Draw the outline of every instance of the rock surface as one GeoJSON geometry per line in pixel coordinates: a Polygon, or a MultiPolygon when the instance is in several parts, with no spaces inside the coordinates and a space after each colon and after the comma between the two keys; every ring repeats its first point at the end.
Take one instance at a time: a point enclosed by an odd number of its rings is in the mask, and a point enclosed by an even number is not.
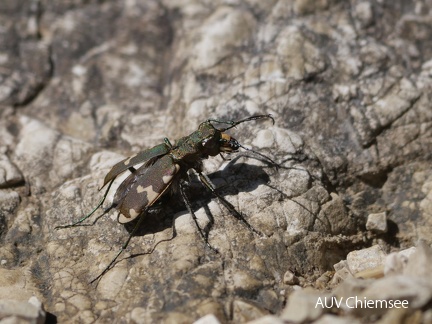
{"type": "MultiPolygon", "coordinates": [[[[430,286],[421,279],[431,271],[428,246],[432,245],[432,111],[430,95],[432,88],[432,5],[424,1],[336,1],[285,0],[192,1],[1,0],[0,5],[0,246],[0,295],[13,305],[36,295],[48,313],[60,322],[145,322],[226,322],[269,321],[284,318],[294,321],[314,320],[318,322],[387,321],[412,318],[431,319],[430,286]],[[165,136],[173,143],[196,129],[206,119],[237,120],[256,114],[272,114],[275,120],[244,123],[227,131],[243,145],[271,158],[281,166],[277,169],[252,152],[229,155],[230,161],[217,157],[205,161],[205,171],[223,195],[261,235],[257,235],[237,219],[192,177],[189,196],[201,228],[210,228],[207,240],[219,253],[206,247],[179,196],[164,200],[161,208],[147,215],[146,221],[113,268],[96,284],[88,284],[106,267],[128,237],[131,228],[116,223],[116,212],[112,210],[93,226],[56,230],[55,227],[81,218],[96,206],[103,194],[97,190],[110,167],[124,158],[163,142],[165,136]],[[301,289],[311,286],[327,291],[341,287],[345,295],[409,298],[413,305],[407,312],[336,312],[316,311],[301,289]],[[392,254],[419,244],[415,254],[392,254]],[[378,224],[367,215],[385,215],[378,224]],[[297,299],[303,313],[292,314],[297,299]],[[395,286],[394,291],[381,289],[386,284],[395,286]],[[417,257],[417,266],[407,259],[417,257]],[[173,224],[178,234],[173,239],[173,224]]],[[[112,190],[103,206],[108,207],[116,190],[112,190]]],[[[118,187],[125,175],[112,185],[118,187]]],[[[313,298],[325,292],[313,292],[313,298]]]]}

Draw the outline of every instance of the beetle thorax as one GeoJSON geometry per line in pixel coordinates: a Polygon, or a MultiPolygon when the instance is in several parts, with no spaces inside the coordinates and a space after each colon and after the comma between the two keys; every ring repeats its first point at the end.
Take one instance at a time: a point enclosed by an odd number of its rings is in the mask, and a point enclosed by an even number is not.
{"type": "Polygon", "coordinates": [[[206,122],[201,124],[197,130],[188,136],[181,138],[176,144],[174,149],[170,152],[175,160],[189,160],[204,159],[210,156],[215,156],[220,153],[221,133],[218,129],[214,128],[210,123],[206,122]]]}

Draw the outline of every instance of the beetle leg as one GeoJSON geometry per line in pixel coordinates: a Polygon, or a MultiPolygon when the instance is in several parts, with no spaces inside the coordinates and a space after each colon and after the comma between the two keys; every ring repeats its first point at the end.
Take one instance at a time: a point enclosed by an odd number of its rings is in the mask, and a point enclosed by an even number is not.
{"type": "Polygon", "coordinates": [[[116,204],[112,204],[112,205],[103,211],[102,215],[98,216],[92,224],[80,224],[84,221],[90,217],[101,207],[105,200],[112,185],[114,181],[114,178],[109,184],[109,185],[103,197],[96,207],[88,214],[86,215],[80,219],[70,224],[57,226],[56,225],[55,229],[60,229],[73,227],[78,226],[91,226],[95,224],[101,217],[117,206],[116,204]]]}
{"type": "MultiPolygon", "coordinates": [[[[123,244],[121,248],[115,256],[108,265],[97,277],[90,281],[90,285],[91,284],[97,281],[113,267],[119,257],[127,247],[129,244],[131,239],[140,227],[145,217],[144,217],[152,206],[150,206],[140,215],[138,220],[130,233],[128,238],[126,242],[123,244]]],[[[172,237],[168,239],[164,239],[157,242],[155,246],[152,248],[150,252],[144,253],[146,254],[150,253],[149,254],[153,253],[153,252],[160,243],[170,241],[176,237],[177,235],[177,231],[175,227],[175,222],[173,222],[172,227],[172,237]]],[[[130,256],[131,258],[143,254],[135,254],[130,256]]]]}
{"type": "Polygon", "coordinates": [[[231,213],[234,217],[241,221],[249,230],[262,237],[265,235],[261,232],[252,227],[246,220],[241,213],[237,211],[233,205],[224,198],[218,193],[217,194],[216,189],[214,185],[208,177],[208,176],[200,172],[198,172],[199,178],[203,185],[209,189],[218,199],[231,213]]]}
{"type": "Polygon", "coordinates": [[[220,157],[225,161],[231,161],[231,158],[227,158],[221,153],[219,153],[220,157]]]}
{"type": "MultiPolygon", "coordinates": [[[[181,179],[180,184],[180,192],[187,208],[192,217],[193,220],[198,230],[206,245],[213,251],[217,253],[220,253],[217,249],[210,245],[208,241],[208,233],[205,234],[201,228],[199,224],[196,216],[192,208],[192,206],[187,195],[185,191],[185,181],[181,179]]],[[[210,223],[210,227],[213,225],[214,221],[211,217],[210,223]]]]}
{"type": "Polygon", "coordinates": [[[133,229],[130,233],[127,240],[126,241],[118,252],[108,265],[97,277],[90,281],[90,285],[96,281],[101,278],[104,274],[108,272],[114,264],[118,258],[124,251],[127,247],[128,246],[131,239],[134,235],[142,223],[145,218],[144,216],[147,212],[147,209],[143,211],[139,217],[139,218],[133,229]]]}

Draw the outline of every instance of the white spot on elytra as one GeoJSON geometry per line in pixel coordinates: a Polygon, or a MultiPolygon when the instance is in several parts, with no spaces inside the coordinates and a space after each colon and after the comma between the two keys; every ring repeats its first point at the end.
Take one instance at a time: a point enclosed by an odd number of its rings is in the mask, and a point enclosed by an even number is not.
{"type": "Polygon", "coordinates": [[[136,218],[139,214],[137,211],[131,208],[129,211],[129,213],[132,218],[136,218]]]}
{"type": "Polygon", "coordinates": [[[172,175],[168,175],[170,176],[164,176],[162,177],[162,181],[166,184],[167,184],[171,181],[172,177],[172,175]]]}
{"type": "Polygon", "coordinates": [[[153,190],[151,185],[145,188],[140,185],[137,188],[137,193],[147,192],[147,199],[149,203],[153,202],[159,195],[159,193],[158,193],[153,190]]]}
{"type": "Polygon", "coordinates": [[[131,217],[123,215],[124,214],[119,214],[118,218],[118,222],[123,224],[124,223],[130,222],[132,219],[131,217]]]}
{"type": "Polygon", "coordinates": [[[128,165],[134,157],[136,157],[137,154],[134,155],[130,157],[126,160],[124,162],[125,165],[128,165]]]}

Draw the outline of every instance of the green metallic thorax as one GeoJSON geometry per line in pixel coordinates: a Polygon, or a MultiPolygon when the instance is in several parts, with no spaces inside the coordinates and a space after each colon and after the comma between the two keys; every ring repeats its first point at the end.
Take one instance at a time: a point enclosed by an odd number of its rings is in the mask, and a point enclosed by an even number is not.
{"type": "Polygon", "coordinates": [[[220,152],[219,148],[220,146],[221,132],[208,122],[200,123],[199,129],[187,136],[180,138],[170,153],[175,161],[195,161],[199,159],[207,158],[209,156],[217,156],[220,152]]]}

